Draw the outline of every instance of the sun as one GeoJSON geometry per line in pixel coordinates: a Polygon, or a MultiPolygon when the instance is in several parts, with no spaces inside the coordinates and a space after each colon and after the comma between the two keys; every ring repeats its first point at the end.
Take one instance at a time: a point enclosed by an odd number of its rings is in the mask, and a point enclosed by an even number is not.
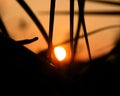
{"type": "Polygon", "coordinates": [[[55,55],[58,60],[59,61],[60,61],[64,60],[66,56],[66,52],[65,48],[61,47],[63,46],[57,46],[59,47],[55,47],[54,50],[55,55]]]}

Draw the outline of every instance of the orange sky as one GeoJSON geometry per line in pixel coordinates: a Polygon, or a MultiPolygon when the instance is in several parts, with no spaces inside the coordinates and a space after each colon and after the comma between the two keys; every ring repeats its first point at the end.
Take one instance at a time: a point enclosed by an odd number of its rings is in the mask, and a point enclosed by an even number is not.
{"type": "MultiPolygon", "coordinates": [[[[37,36],[39,37],[39,40],[33,43],[26,45],[25,46],[34,52],[37,53],[47,48],[47,44],[44,39],[43,37],[35,25],[23,9],[18,4],[15,0],[0,0],[0,13],[3,20],[11,37],[15,40],[29,39],[34,37],[37,36]],[[22,23],[24,23],[26,24],[25,28],[22,28],[20,27],[22,23]]],[[[113,47],[113,43],[114,43],[117,37],[120,33],[120,27],[115,27],[117,28],[114,28],[102,31],[96,34],[89,36],[91,51],[93,57],[96,57],[109,52],[113,47]]],[[[93,31],[99,28],[112,25],[120,25],[120,19],[119,15],[117,16],[98,16],[90,15],[92,16],[86,15],[85,14],[85,18],[87,30],[88,33],[93,31]]],[[[69,20],[69,15],[55,15],[54,30],[53,39],[53,43],[56,44],[64,41],[69,39],[69,25],[70,27],[69,20]]],[[[29,6],[33,9],[33,11],[36,15],[40,21],[43,25],[48,35],[49,23],[49,14],[47,15],[42,14],[41,12],[44,11],[49,11],[50,5],[50,0],[25,0],[29,6]]],[[[85,11],[94,10],[102,11],[105,10],[120,10],[120,7],[100,4],[88,2],[86,2],[85,5],[85,11]]],[[[77,54],[77,58],[84,60],[84,59],[88,58],[87,53],[86,47],[84,39],[80,39],[79,42],[77,54]]],[[[69,10],[69,0],[56,0],[56,12],[57,10],[62,11],[69,10]]],[[[75,15],[74,27],[74,31],[76,31],[77,19],[77,15],[75,15]]],[[[75,9],[77,12],[78,8],[77,3],[75,0],[75,9]]],[[[83,30],[81,28],[81,33],[79,34],[83,34],[83,30]]]]}

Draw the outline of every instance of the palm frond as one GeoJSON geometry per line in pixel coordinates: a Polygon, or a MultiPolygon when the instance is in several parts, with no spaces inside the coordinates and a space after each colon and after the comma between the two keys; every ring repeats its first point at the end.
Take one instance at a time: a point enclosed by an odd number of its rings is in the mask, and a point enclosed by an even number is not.
{"type": "Polygon", "coordinates": [[[49,39],[48,38],[47,32],[45,30],[43,26],[37,18],[30,8],[24,1],[25,0],[17,0],[17,1],[27,13],[31,18],[34,22],[44,37],[47,43],[48,43],[49,39]]]}
{"type": "Polygon", "coordinates": [[[83,29],[85,38],[85,40],[87,48],[90,61],[92,61],[91,55],[89,42],[87,32],[85,21],[84,16],[84,10],[85,0],[80,1],[82,0],[78,0],[78,5],[80,9],[80,11],[83,11],[81,12],[80,13],[80,14],[82,22],[83,29]],[[82,7],[81,8],[81,6],[82,6],[82,7]]]}
{"type": "Polygon", "coordinates": [[[106,5],[107,4],[115,6],[119,6],[120,8],[120,2],[109,1],[97,0],[85,0],[91,2],[92,2],[105,4],[106,5]]]}
{"type": "MultiPolygon", "coordinates": [[[[94,35],[100,32],[104,32],[104,30],[108,30],[114,28],[119,28],[120,26],[120,25],[109,25],[111,26],[107,26],[93,30],[94,31],[88,32],[87,36],[88,35],[89,36],[94,35]]],[[[57,46],[65,44],[70,42],[70,40],[65,40],[67,41],[64,41],[60,43],[53,45],[56,46],[57,46]]],[[[83,35],[79,36],[79,39],[81,39],[85,37],[86,36],[83,35]]],[[[74,39],[75,41],[75,38],[74,39]]]]}
{"type": "Polygon", "coordinates": [[[55,4],[56,0],[51,0],[50,13],[49,26],[49,37],[48,50],[50,53],[48,54],[51,54],[51,50],[53,45],[52,44],[53,31],[54,23],[54,18],[55,8],[55,4]]]}
{"type": "Polygon", "coordinates": [[[73,47],[73,32],[74,28],[73,30],[74,26],[74,0],[70,0],[70,41],[71,55],[72,58],[71,61],[72,64],[74,54],[73,53],[74,48],[73,47]]]}
{"type": "MultiPolygon", "coordinates": [[[[120,15],[120,11],[115,10],[113,11],[106,10],[106,11],[99,10],[101,11],[96,11],[92,10],[94,11],[86,11],[85,10],[84,15],[98,15],[98,16],[102,15],[106,15],[113,16],[120,15]]],[[[69,15],[70,12],[68,11],[56,11],[56,13],[54,14],[59,15],[69,15]]],[[[43,12],[39,12],[43,15],[48,15],[50,13],[46,11],[43,12]]],[[[77,15],[80,13],[77,11],[75,11],[74,14],[77,15]]]]}

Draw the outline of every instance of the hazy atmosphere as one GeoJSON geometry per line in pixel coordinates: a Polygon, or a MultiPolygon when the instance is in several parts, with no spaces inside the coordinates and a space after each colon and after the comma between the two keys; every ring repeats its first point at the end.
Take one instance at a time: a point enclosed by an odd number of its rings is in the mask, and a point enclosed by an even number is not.
{"type": "MultiPolygon", "coordinates": [[[[31,50],[36,53],[38,53],[48,48],[48,46],[45,40],[34,23],[20,5],[14,0],[0,0],[0,15],[3,20],[8,31],[10,37],[17,41],[17,40],[30,39],[35,37],[39,37],[40,38],[36,41],[30,44],[26,44],[25,46],[31,50]]],[[[92,57],[94,58],[98,56],[100,56],[107,53],[113,48],[117,38],[119,38],[120,30],[120,16],[118,15],[105,15],[85,14],[85,21],[87,29],[87,33],[90,33],[101,28],[106,28],[105,30],[100,31],[88,36],[90,45],[91,53],[92,57]],[[109,27],[112,26],[110,29],[105,27],[109,27]]],[[[53,39],[53,43],[54,45],[59,44],[70,39],[69,36],[70,23],[69,18],[70,20],[69,14],[67,13],[69,10],[69,0],[57,0],[56,3],[55,14],[53,39]],[[66,12],[66,14],[59,14],[59,12],[66,12]]],[[[30,7],[40,21],[43,26],[48,34],[49,24],[49,18],[50,4],[50,0],[43,0],[45,1],[39,0],[25,0],[25,1],[30,7]]],[[[85,5],[85,12],[91,11],[95,11],[102,12],[100,11],[107,12],[116,11],[120,12],[120,6],[117,6],[106,4],[99,3],[93,2],[88,1],[90,0],[86,0],[85,5]]],[[[79,39],[79,43],[77,48],[77,52],[76,56],[77,60],[81,59],[82,60],[88,58],[86,46],[84,38],[80,38],[82,39],[79,39]]],[[[79,15],[75,14],[74,19],[74,35],[76,32],[77,24],[78,16],[79,15]]],[[[78,10],[77,0],[75,0],[75,5],[74,7],[76,13],[78,10]]],[[[78,35],[83,35],[83,31],[81,26],[80,34],[78,35]]],[[[70,45],[66,43],[65,46],[66,46],[70,45]]],[[[116,2],[119,1],[120,0],[116,0],[116,2]]]]}
{"type": "Polygon", "coordinates": [[[40,96],[112,96],[120,96],[120,90],[119,92],[120,82],[120,43],[120,0],[0,0],[0,71],[0,75],[1,79],[0,86],[1,94],[7,95],[13,95],[17,96],[17,94],[21,95],[40,96]]]}

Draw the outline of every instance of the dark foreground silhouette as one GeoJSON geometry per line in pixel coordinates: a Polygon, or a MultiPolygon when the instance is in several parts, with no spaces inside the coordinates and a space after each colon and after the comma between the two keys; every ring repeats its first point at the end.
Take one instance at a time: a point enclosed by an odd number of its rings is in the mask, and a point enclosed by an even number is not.
{"type": "Polygon", "coordinates": [[[0,32],[0,66],[1,74],[0,72],[1,82],[0,80],[1,93],[8,94],[16,95],[20,94],[25,95],[25,94],[30,95],[28,94],[33,95],[37,94],[41,96],[86,96],[91,95],[93,96],[104,95],[108,96],[113,94],[115,96],[119,94],[119,89],[120,83],[119,85],[120,79],[119,80],[120,66],[119,68],[120,60],[120,42],[117,43],[116,46],[111,52],[104,56],[100,58],[98,58],[94,60],[90,63],[86,63],[76,62],[76,64],[72,65],[72,69],[68,71],[71,71],[69,75],[65,77],[62,76],[59,71],[50,65],[48,60],[47,59],[46,51],[42,52],[38,54],[35,54],[31,51],[26,48],[20,43],[18,43],[10,38],[9,38],[5,36],[0,32]]]}

